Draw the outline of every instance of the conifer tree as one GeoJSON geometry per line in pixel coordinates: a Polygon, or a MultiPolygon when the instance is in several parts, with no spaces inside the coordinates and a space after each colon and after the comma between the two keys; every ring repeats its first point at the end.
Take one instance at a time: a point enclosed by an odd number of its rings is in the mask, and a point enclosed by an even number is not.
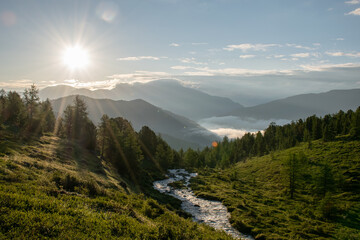
{"type": "Polygon", "coordinates": [[[289,186],[290,198],[293,199],[294,199],[294,195],[297,185],[298,178],[299,174],[299,160],[296,154],[291,154],[287,160],[287,164],[286,162],[287,168],[287,172],[289,183],[288,181],[289,186]]]}
{"type": "Polygon", "coordinates": [[[24,92],[24,100],[27,111],[27,115],[30,123],[30,125],[32,121],[36,112],[38,104],[40,99],[38,95],[39,91],[33,83],[30,88],[26,88],[24,92]]]}

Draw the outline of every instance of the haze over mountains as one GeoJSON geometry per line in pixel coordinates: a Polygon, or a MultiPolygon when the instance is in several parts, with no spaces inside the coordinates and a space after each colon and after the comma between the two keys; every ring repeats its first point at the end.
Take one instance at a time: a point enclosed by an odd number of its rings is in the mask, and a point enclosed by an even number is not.
{"type": "MultiPolygon", "coordinates": [[[[139,131],[142,126],[148,126],[163,137],[171,146],[177,149],[191,147],[196,148],[210,145],[212,141],[219,140],[219,137],[206,129],[202,127],[195,122],[157,107],[145,101],[140,99],[129,101],[124,101],[122,100],[116,101],[108,99],[95,99],[83,96],[80,97],[87,103],[89,118],[96,124],[98,124],[103,114],[106,114],[110,117],[122,117],[130,121],[135,129],[139,131]]],[[[55,114],[62,114],[66,107],[67,106],[72,104],[75,97],[74,95],[57,99],[51,101],[55,114]]]]}
{"type": "Polygon", "coordinates": [[[243,106],[227,98],[214,96],[207,94],[196,89],[184,86],[175,80],[170,80],[165,79],[144,83],[137,83],[131,84],[123,83],[116,85],[116,87],[110,90],[106,90],[104,89],[92,91],[84,88],[79,89],[63,85],[45,88],[40,93],[40,97],[43,99],[54,99],[71,95],[82,95],[94,98],[118,100],[129,100],[142,99],[161,108],[165,109],[193,120],[197,120],[214,116],[222,115],[237,109],[241,109],[243,106]]]}
{"type": "Polygon", "coordinates": [[[250,118],[267,120],[270,119],[281,119],[296,120],[312,115],[323,116],[327,114],[335,113],[341,110],[346,111],[350,109],[355,110],[360,104],[360,89],[353,89],[351,90],[333,90],[328,92],[315,94],[303,94],[290,97],[251,107],[242,108],[225,115],[236,116],[250,118]]]}
{"type": "MultiPolygon", "coordinates": [[[[321,116],[341,110],[346,111],[350,109],[355,110],[360,104],[360,89],[346,90],[335,90],[323,93],[298,95],[250,107],[243,107],[240,103],[236,103],[230,99],[222,97],[212,96],[193,88],[185,86],[175,80],[158,80],[154,82],[129,84],[123,83],[110,90],[103,89],[92,91],[84,88],[80,89],[63,85],[48,87],[40,91],[40,97],[54,99],[71,95],[83,95],[90,98],[85,98],[89,106],[90,118],[97,123],[104,112],[112,117],[122,116],[129,119],[137,130],[146,124],[160,134],[175,148],[181,147],[186,148],[190,146],[197,147],[208,145],[218,137],[209,131],[224,136],[240,136],[247,131],[257,131],[266,128],[271,121],[279,124],[283,124],[313,115],[321,116]],[[130,102],[112,100],[132,100],[130,102]],[[160,114],[156,114],[159,110],[160,114]]],[[[72,97],[53,101],[55,111],[60,111],[59,102],[64,101],[70,105],[72,97]]]]}
{"type": "Polygon", "coordinates": [[[222,116],[218,116],[200,120],[198,123],[202,126],[222,136],[226,135],[230,137],[241,137],[246,131],[254,132],[265,129],[271,122],[281,125],[287,124],[293,120],[303,119],[312,115],[323,116],[327,114],[337,113],[340,110],[346,111],[350,109],[355,110],[360,104],[360,89],[355,89],[351,90],[335,90],[323,93],[315,94],[306,94],[298,95],[251,107],[245,107],[229,113],[222,116]]]}

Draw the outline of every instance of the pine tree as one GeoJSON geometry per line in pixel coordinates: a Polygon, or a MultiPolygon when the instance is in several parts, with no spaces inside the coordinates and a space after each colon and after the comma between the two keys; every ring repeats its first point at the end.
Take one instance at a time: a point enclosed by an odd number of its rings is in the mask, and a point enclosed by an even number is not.
{"type": "Polygon", "coordinates": [[[4,89],[1,89],[0,92],[0,125],[5,122],[5,117],[6,103],[7,99],[6,97],[6,93],[4,89]]]}
{"type": "Polygon", "coordinates": [[[30,123],[31,124],[35,114],[36,114],[37,107],[40,99],[38,95],[39,91],[34,84],[29,88],[24,90],[24,100],[27,111],[28,118],[30,123]]]}
{"type": "Polygon", "coordinates": [[[327,124],[329,125],[325,125],[325,127],[323,129],[323,138],[322,138],[324,142],[326,142],[331,141],[335,139],[335,132],[332,127],[331,124],[327,124]]]}
{"type": "Polygon", "coordinates": [[[4,113],[5,122],[13,126],[19,127],[23,125],[25,119],[24,112],[24,105],[22,100],[20,96],[17,92],[10,91],[7,95],[7,102],[4,113]]]}
{"type": "Polygon", "coordinates": [[[54,131],[55,123],[55,118],[51,104],[48,98],[47,100],[41,103],[40,104],[40,124],[41,132],[52,132],[54,131]]]}
{"type": "Polygon", "coordinates": [[[296,154],[290,154],[286,164],[287,166],[287,174],[288,174],[290,198],[293,199],[294,197],[295,190],[296,190],[299,173],[299,162],[298,158],[296,154]]]}
{"type": "Polygon", "coordinates": [[[99,126],[98,137],[99,146],[101,146],[100,151],[101,157],[102,159],[104,154],[105,148],[106,145],[107,147],[110,138],[109,131],[110,126],[109,125],[109,117],[105,114],[104,114],[101,119],[101,122],[99,126]]]}
{"type": "Polygon", "coordinates": [[[354,139],[360,139],[360,107],[358,107],[356,111],[354,113],[352,117],[351,122],[350,136],[354,139]]]}
{"type": "Polygon", "coordinates": [[[327,192],[330,192],[334,190],[335,188],[335,181],[333,173],[329,164],[325,163],[321,166],[319,173],[318,173],[316,179],[316,187],[317,193],[323,196],[325,196],[327,192]]]}

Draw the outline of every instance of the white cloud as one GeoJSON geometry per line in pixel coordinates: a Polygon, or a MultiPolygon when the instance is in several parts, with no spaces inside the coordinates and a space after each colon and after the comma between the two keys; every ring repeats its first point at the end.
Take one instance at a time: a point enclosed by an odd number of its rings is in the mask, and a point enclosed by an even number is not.
{"type": "Polygon", "coordinates": [[[356,4],[360,4],[360,0],[351,0],[349,1],[344,2],[347,4],[355,5],[356,4]]]}
{"type": "Polygon", "coordinates": [[[148,60],[160,60],[161,58],[165,58],[167,57],[162,57],[146,56],[140,56],[136,57],[129,57],[117,58],[118,61],[133,61],[148,60]]]}
{"type": "Polygon", "coordinates": [[[211,77],[209,76],[214,76],[214,74],[210,72],[206,71],[194,71],[192,72],[185,72],[184,74],[188,76],[207,76],[211,77]]]}
{"type": "Polygon", "coordinates": [[[314,46],[321,46],[321,44],[319,43],[313,43],[314,46]]]}
{"type": "Polygon", "coordinates": [[[99,81],[81,81],[77,79],[67,79],[62,82],[57,82],[51,85],[68,85],[77,88],[86,88],[91,90],[102,89],[111,89],[116,86],[117,82],[118,83],[120,82],[116,79],[112,79],[99,81]]]}
{"type": "Polygon", "coordinates": [[[336,38],[337,41],[344,41],[346,39],[342,38],[336,38]]]}
{"type": "Polygon", "coordinates": [[[354,10],[344,15],[360,15],[360,8],[358,8],[354,10]]]}
{"type": "Polygon", "coordinates": [[[69,79],[54,81],[43,81],[37,82],[30,80],[26,79],[22,79],[20,80],[13,80],[10,82],[0,82],[0,88],[4,88],[10,90],[22,91],[26,88],[30,87],[33,83],[34,84],[40,89],[45,87],[59,85],[67,85],[78,88],[86,88],[91,90],[100,89],[110,89],[114,87],[119,81],[114,79],[99,81],[82,81],[78,79],[69,79]]]}
{"type": "Polygon", "coordinates": [[[250,76],[269,75],[290,75],[292,74],[292,70],[257,70],[253,69],[231,68],[227,68],[213,69],[206,67],[193,67],[192,69],[196,70],[197,72],[191,71],[193,72],[185,72],[186,75],[199,76],[250,76]]]}
{"type": "Polygon", "coordinates": [[[344,56],[344,53],[342,52],[326,52],[327,55],[334,56],[344,56]]]}
{"type": "MultiPolygon", "coordinates": [[[[196,71],[190,71],[184,72],[184,76],[223,76],[244,77],[267,76],[294,76],[302,72],[305,73],[312,71],[316,72],[344,68],[356,68],[360,67],[360,63],[345,63],[343,64],[333,64],[311,65],[299,65],[298,69],[279,70],[273,69],[269,70],[261,69],[254,69],[232,68],[224,68],[214,69],[207,67],[185,67],[181,66],[176,68],[183,70],[188,69],[192,69],[196,71]]],[[[287,58],[283,58],[280,60],[289,61],[287,58]]],[[[299,60],[296,58],[289,59],[294,61],[299,60]]]]}
{"type": "MultiPolygon", "coordinates": [[[[12,80],[8,82],[0,82],[0,88],[4,88],[10,90],[14,89],[15,90],[22,90],[31,86],[34,82],[34,81],[27,79],[21,79],[17,80],[12,80]]],[[[40,84],[35,83],[35,85],[38,87],[42,87],[38,85],[40,84]]]]}
{"type": "Polygon", "coordinates": [[[313,48],[306,46],[295,44],[291,44],[293,43],[289,44],[291,43],[287,43],[286,46],[291,47],[293,47],[298,49],[313,50],[316,48],[313,48]]]}
{"type": "Polygon", "coordinates": [[[140,71],[139,71],[135,71],[134,73],[116,74],[111,75],[106,78],[110,79],[117,83],[124,82],[130,83],[137,82],[147,82],[160,79],[163,78],[170,78],[171,76],[169,73],[163,72],[140,71]]]}
{"type": "Polygon", "coordinates": [[[190,58],[184,58],[178,59],[183,63],[188,63],[198,65],[206,65],[208,64],[203,62],[199,62],[195,59],[197,58],[192,57],[190,58]]]}
{"type": "Polygon", "coordinates": [[[203,119],[201,119],[198,123],[202,126],[215,133],[221,136],[227,136],[230,138],[234,138],[241,137],[245,134],[249,132],[251,133],[255,133],[264,129],[268,127],[271,122],[275,122],[281,125],[291,122],[289,120],[281,119],[276,119],[262,120],[251,118],[244,118],[233,116],[226,116],[224,117],[214,117],[203,119]]]}
{"type": "Polygon", "coordinates": [[[360,52],[347,53],[343,52],[326,52],[327,55],[335,57],[343,56],[346,57],[356,57],[354,58],[360,57],[360,52]]]}
{"type": "MultiPolygon", "coordinates": [[[[294,58],[306,58],[313,56],[311,57],[318,57],[321,55],[318,53],[297,53],[295,54],[291,54],[290,56],[294,58]]],[[[299,59],[295,59],[297,60],[299,59]]]]}
{"type": "Polygon", "coordinates": [[[172,43],[168,45],[174,47],[179,47],[181,45],[177,43],[172,43]]]}
{"type": "Polygon", "coordinates": [[[172,66],[171,69],[180,70],[192,69],[191,68],[193,67],[185,66],[178,65],[176,66],[172,66]]]}
{"type": "Polygon", "coordinates": [[[222,137],[226,136],[231,139],[240,138],[245,135],[245,134],[249,132],[249,131],[241,129],[225,128],[219,128],[217,129],[211,129],[210,131],[222,137]]]}
{"type": "Polygon", "coordinates": [[[310,53],[297,53],[295,54],[291,54],[292,57],[299,58],[305,58],[310,57],[310,53]]]}
{"type": "Polygon", "coordinates": [[[243,59],[253,58],[257,56],[255,55],[240,55],[239,57],[243,59]]]}
{"type": "Polygon", "coordinates": [[[256,44],[244,43],[246,44],[232,45],[226,45],[228,46],[222,49],[229,51],[240,50],[245,51],[249,50],[260,51],[265,51],[270,47],[282,46],[278,44],[256,44]]]}
{"type": "Polygon", "coordinates": [[[311,71],[318,72],[327,71],[342,68],[360,68],[360,63],[346,63],[342,64],[333,64],[315,65],[300,65],[301,68],[307,72],[311,71]]]}
{"type": "Polygon", "coordinates": [[[285,55],[274,55],[274,58],[281,58],[285,57],[285,55]]]}
{"type": "Polygon", "coordinates": [[[67,79],[63,81],[66,83],[71,84],[77,83],[79,81],[76,79],[67,79]]]}

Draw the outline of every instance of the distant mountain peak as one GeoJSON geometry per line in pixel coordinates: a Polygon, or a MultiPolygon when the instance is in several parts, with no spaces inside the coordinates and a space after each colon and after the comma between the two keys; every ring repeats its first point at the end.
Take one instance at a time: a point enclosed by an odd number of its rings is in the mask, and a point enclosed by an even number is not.
{"type": "Polygon", "coordinates": [[[85,95],[93,98],[100,99],[106,98],[116,100],[127,100],[142,99],[163,109],[167,110],[194,120],[220,115],[243,107],[243,106],[227,98],[210,95],[194,88],[183,85],[180,81],[173,79],[159,79],[159,80],[143,83],[132,84],[126,83],[119,83],[113,89],[109,90],[104,89],[91,91],[83,88],[79,89],[71,87],[52,87],[46,88],[40,91],[40,97],[43,99],[54,99],[71,95],[85,95]]]}

